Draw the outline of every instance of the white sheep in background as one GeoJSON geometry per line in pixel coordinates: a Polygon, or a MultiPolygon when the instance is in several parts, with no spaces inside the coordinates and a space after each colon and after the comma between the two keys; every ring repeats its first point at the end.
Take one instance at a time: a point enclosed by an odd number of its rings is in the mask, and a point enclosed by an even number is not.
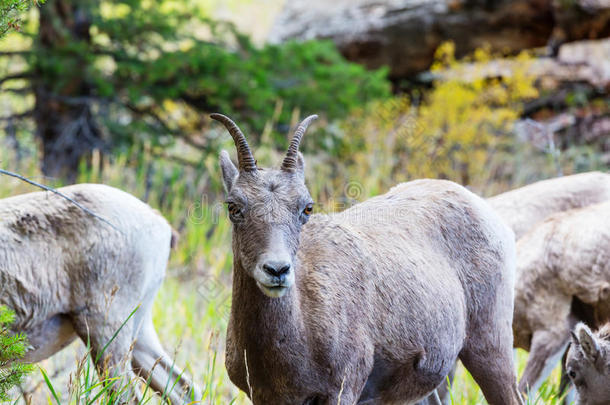
{"type": "Polygon", "coordinates": [[[487,201],[514,232],[517,240],[538,223],[553,214],[571,209],[578,208],[610,200],[610,174],[598,172],[589,172],[550,179],[541,181],[488,198],[487,201]]]}
{"type": "Polygon", "coordinates": [[[27,352],[25,362],[38,362],[56,353],[78,337],[84,342],[90,342],[93,358],[100,357],[97,366],[100,373],[112,372],[125,376],[123,382],[132,377],[134,371],[145,379],[150,378],[150,387],[163,393],[169,378],[169,388],[179,374],[177,387],[169,396],[173,403],[178,403],[186,392],[192,389],[197,397],[201,394],[173,363],[162,347],[153,326],[151,315],[153,300],[163,280],[170,251],[172,231],[166,220],[147,205],[129,194],[104,185],[80,184],[59,189],[59,191],[110,222],[116,229],[66,200],[47,192],[30,193],[0,200],[0,303],[16,311],[14,331],[26,333],[32,348],[27,352]],[[110,344],[112,337],[139,304],[138,309],[110,344]],[[133,353],[129,350],[134,340],[133,353]]]}
{"type": "MultiPolygon", "coordinates": [[[[499,215],[513,230],[517,239],[525,234],[546,218],[553,214],[610,200],[610,174],[598,172],[588,172],[579,174],[539,181],[526,186],[505,192],[487,199],[487,201],[499,215]]],[[[439,390],[440,396],[446,402],[448,398],[447,386],[443,385],[439,390]]],[[[430,398],[429,402],[420,402],[419,405],[436,404],[430,398]]],[[[562,380],[562,389],[564,389],[568,378],[564,376],[562,380]]]]}
{"type": "Polygon", "coordinates": [[[522,237],[517,244],[517,277],[513,326],[516,347],[522,348],[530,352],[526,368],[519,385],[520,390],[529,390],[531,395],[536,392],[541,383],[556,364],[567,347],[571,330],[577,321],[586,319],[597,326],[610,318],[610,201],[553,215],[522,237]]]}
{"type": "Polygon", "coordinates": [[[252,398],[254,405],[312,405],[410,403],[422,399],[444,381],[458,357],[472,374],[491,405],[522,404],[517,388],[512,356],[512,320],[514,269],[514,235],[485,201],[453,182],[428,180],[408,182],[335,215],[312,215],[313,202],[304,183],[304,162],[297,150],[302,136],[314,116],[307,118],[298,128],[280,169],[259,169],[239,128],[228,118],[217,113],[212,117],[224,123],[235,141],[238,152],[238,169],[224,151],[219,158],[226,190],[229,215],[233,224],[234,275],[232,308],[227,335],[227,370],[232,381],[252,398]]]}

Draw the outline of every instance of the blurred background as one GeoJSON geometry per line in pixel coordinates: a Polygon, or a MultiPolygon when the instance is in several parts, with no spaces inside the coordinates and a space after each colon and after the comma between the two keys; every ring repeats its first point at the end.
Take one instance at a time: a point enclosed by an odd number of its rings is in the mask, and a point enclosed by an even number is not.
{"type": "MultiPolygon", "coordinates": [[[[106,183],[128,191],[161,211],[182,237],[172,256],[167,280],[157,300],[155,322],[162,341],[206,389],[205,404],[248,403],[231,384],[224,371],[223,344],[230,303],[231,260],[230,225],[225,215],[217,156],[224,147],[234,156],[234,144],[224,128],[208,118],[210,112],[226,113],[242,127],[261,166],[278,165],[296,123],[309,114],[321,115],[303,140],[308,182],[318,211],[334,212],[385,190],[398,182],[425,177],[453,180],[486,197],[540,179],[610,167],[610,0],[234,0],[130,1],[53,0],[35,4],[28,0],[5,0],[0,7],[0,166],[53,186],[82,182],[106,183]]],[[[56,357],[41,364],[62,402],[79,402],[79,376],[74,370],[85,349],[75,344],[56,357]]],[[[453,403],[476,404],[484,402],[476,386],[461,369],[453,389],[453,403]]],[[[21,388],[20,400],[38,404],[51,398],[49,387],[36,372],[21,388]]],[[[0,183],[0,197],[36,190],[15,179],[4,177],[0,183]]],[[[542,387],[544,403],[554,403],[555,384],[542,387]]]]}

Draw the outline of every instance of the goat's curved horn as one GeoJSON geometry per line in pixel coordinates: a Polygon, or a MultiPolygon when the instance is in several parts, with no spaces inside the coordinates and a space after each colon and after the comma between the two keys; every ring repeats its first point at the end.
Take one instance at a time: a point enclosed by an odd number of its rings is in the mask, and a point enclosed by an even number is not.
{"type": "Polygon", "coordinates": [[[308,127],[312,121],[319,117],[316,115],[310,115],[301,122],[297,128],[294,134],[291,142],[285,157],[282,164],[281,169],[285,171],[294,171],[296,168],[297,159],[299,146],[302,138],[308,127]]]}
{"type": "Polygon", "coordinates": [[[257,170],[256,162],[253,156],[249,146],[243,133],[235,123],[231,119],[224,115],[217,113],[213,113],[209,117],[220,122],[226,127],[233,139],[237,149],[238,159],[238,166],[239,170],[248,172],[257,170]]]}

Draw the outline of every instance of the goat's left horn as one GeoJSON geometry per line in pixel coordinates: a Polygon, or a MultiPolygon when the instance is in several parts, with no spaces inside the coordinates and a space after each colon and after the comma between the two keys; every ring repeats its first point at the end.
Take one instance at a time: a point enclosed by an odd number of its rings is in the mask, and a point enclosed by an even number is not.
{"type": "Polygon", "coordinates": [[[319,117],[316,115],[310,115],[301,122],[297,128],[294,134],[287,152],[282,164],[281,168],[282,170],[291,172],[295,170],[297,166],[296,167],[299,146],[302,138],[311,122],[319,117]]]}
{"type": "Polygon", "coordinates": [[[226,127],[233,139],[237,149],[238,157],[238,164],[239,170],[249,172],[257,170],[256,162],[253,156],[244,134],[237,125],[231,119],[224,115],[217,113],[213,113],[209,117],[220,122],[226,127]]]}

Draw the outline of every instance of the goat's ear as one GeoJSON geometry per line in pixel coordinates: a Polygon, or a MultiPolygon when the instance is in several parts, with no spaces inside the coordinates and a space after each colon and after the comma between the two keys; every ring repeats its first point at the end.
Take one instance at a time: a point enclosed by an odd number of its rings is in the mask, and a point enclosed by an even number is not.
{"type": "Polygon", "coordinates": [[[595,361],[599,357],[600,348],[597,342],[595,337],[589,328],[583,323],[579,323],[576,327],[575,332],[580,345],[582,351],[591,361],[595,361]]]}
{"type": "Polygon", "coordinates": [[[223,179],[223,183],[226,191],[228,193],[230,192],[237,177],[239,172],[236,167],[231,160],[228,153],[224,150],[222,150],[219,157],[221,170],[223,179]]]}
{"type": "Polygon", "coordinates": [[[296,171],[304,180],[305,174],[305,163],[304,158],[301,152],[297,153],[296,171]]]}

